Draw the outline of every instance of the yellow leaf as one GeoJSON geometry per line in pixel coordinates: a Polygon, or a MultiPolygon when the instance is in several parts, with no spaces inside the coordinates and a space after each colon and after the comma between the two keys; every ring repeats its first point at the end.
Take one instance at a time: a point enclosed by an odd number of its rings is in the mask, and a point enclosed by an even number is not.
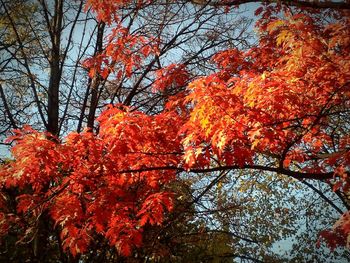
{"type": "Polygon", "coordinates": [[[285,25],[285,22],[281,20],[278,20],[274,21],[270,23],[269,24],[267,27],[267,29],[270,33],[275,30],[279,27],[285,25]]]}
{"type": "Polygon", "coordinates": [[[252,143],[251,148],[252,150],[258,145],[259,141],[259,139],[255,139],[252,143]]]}
{"type": "Polygon", "coordinates": [[[210,121],[206,118],[202,119],[201,118],[200,123],[202,128],[204,129],[208,126],[209,122],[210,121]]]}
{"type": "Polygon", "coordinates": [[[218,136],[218,140],[217,147],[221,150],[223,150],[224,146],[225,148],[226,140],[226,136],[225,136],[223,131],[220,131],[218,136]]]}
{"type": "Polygon", "coordinates": [[[201,153],[202,155],[202,148],[197,148],[195,151],[195,157],[198,157],[201,153]]]}
{"type": "Polygon", "coordinates": [[[280,32],[276,40],[277,45],[279,46],[284,42],[289,39],[290,35],[291,36],[290,32],[286,30],[282,30],[281,33],[280,32]]]}

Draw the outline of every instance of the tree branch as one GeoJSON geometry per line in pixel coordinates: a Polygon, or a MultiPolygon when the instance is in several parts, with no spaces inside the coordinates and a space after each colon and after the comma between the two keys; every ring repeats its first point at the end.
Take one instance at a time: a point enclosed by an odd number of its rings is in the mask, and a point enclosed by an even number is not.
{"type": "Polygon", "coordinates": [[[316,187],[309,183],[305,181],[300,181],[304,184],[310,188],[315,192],[324,200],[340,214],[342,215],[344,212],[337,206],[320,190],[316,188],[316,187]]]}
{"type": "Polygon", "coordinates": [[[0,95],[4,105],[5,110],[9,118],[11,124],[13,128],[17,129],[19,127],[16,124],[16,123],[11,112],[5,96],[2,85],[0,82],[0,95]]]}
{"type": "Polygon", "coordinates": [[[246,165],[242,166],[236,165],[227,165],[225,166],[221,166],[206,168],[193,168],[187,169],[180,167],[173,166],[153,167],[142,167],[137,169],[133,169],[123,170],[117,172],[118,174],[125,173],[131,173],[151,171],[172,170],[179,172],[200,173],[206,173],[219,171],[238,170],[247,170],[245,169],[257,170],[276,173],[281,174],[292,177],[298,180],[305,179],[319,180],[322,181],[333,178],[335,172],[321,173],[314,173],[298,172],[289,170],[279,167],[271,167],[260,165],[246,165]]]}
{"type": "MultiPolygon", "coordinates": [[[[311,8],[320,9],[325,9],[329,8],[334,9],[342,9],[349,10],[350,8],[350,3],[347,1],[336,2],[330,1],[296,1],[288,0],[284,1],[268,0],[264,0],[260,1],[256,0],[226,0],[224,1],[211,1],[210,5],[219,7],[222,6],[238,6],[243,4],[252,3],[258,3],[267,4],[278,3],[290,6],[311,8]]],[[[196,0],[197,1],[191,1],[197,4],[201,3],[204,1],[200,1],[196,0]]]]}

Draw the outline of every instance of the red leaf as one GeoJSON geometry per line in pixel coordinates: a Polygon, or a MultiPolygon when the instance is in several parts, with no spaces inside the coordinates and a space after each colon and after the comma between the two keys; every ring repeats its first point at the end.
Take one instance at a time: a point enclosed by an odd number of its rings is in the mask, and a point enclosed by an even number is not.
{"type": "Polygon", "coordinates": [[[260,7],[256,9],[254,14],[256,15],[254,16],[257,16],[261,14],[264,9],[263,7],[260,7]]]}

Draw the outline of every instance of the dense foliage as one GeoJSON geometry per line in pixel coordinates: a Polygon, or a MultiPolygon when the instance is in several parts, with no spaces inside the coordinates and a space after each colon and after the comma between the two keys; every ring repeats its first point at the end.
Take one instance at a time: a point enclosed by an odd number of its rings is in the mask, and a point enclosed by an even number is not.
{"type": "MultiPolygon", "coordinates": [[[[94,56],[88,58],[81,64],[86,68],[91,88],[91,104],[96,106],[87,116],[87,129],[81,132],[82,120],[78,130],[60,138],[58,124],[54,125],[48,121],[47,132],[39,132],[28,126],[15,130],[6,142],[13,143],[11,150],[13,158],[2,165],[0,172],[1,191],[0,208],[0,234],[6,243],[13,247],[15,242],[34,245],[32,259],[46,260],[38,254],[37,246],[43,246],[53,232],[51,249],[56,250],[52,254],[63,260],[106,260],[163,260],[164,256],[173,255],[173,260],[210,261],[238,258],[255,261],[274,261],[292,259],[273,254],[274,241],[280,241],[299,233],[293,228],[301,218],[292,206],[297,201],[285,200],[284,188],[297,192],[296,180],[307,185],[340,215],[333,228],[312,235],[321,246],[325,242],[331,250],[349,245],[350,236],[349,191],[350,154],[349,150],[350,134],[350,16],[347,5],[303,7],[304,1],[294,1],[302,6],[296,7],[279,4],[266,4],[255,10],[258,43],[248,48],[239,45],[219,49],[209,55],[211,68],[200,73],[194,69],[191,60],[170,63],[163,67],[159,61],[168,44],[163,45],[159,36],[151,36],[124,25],[133,22],[132,17],[124,21],[129,6],[133,6],[136,13],[160,3],[149,1],[101,1],[89,0],[84,7],[96,13],[99,25],[112,27],[104,45],[96,45],[94,56]],[[116,85],[135,83],[120,103],[112,103],[106,106],[98,118],[98,127],[94,126],[94,117],[98,101],[93,99],[101,84],[112,78],[116,85]],[[277,217],[276,226],[281,236],[266,229],[261,232],[250,231],[246,225],[239,228],[240,234],[232,231],[238,219],[247,224],[268,225],[265,216],[277,217]],[[202,206],[195,206],[203,196],[211,196],[216,201],[203,201],[202,206]],[[216,209],[215,213],[203,219],[199,215],[209,209],[216,209]],[[143,79],[157,62],[159,67],[151,71],[152,79],[143,79]],[[173,242],[173,249],[164,247],[160,241],[173,242]],[[252,252],[243,247],[241,242],[251,243],[252,252]],[[219,240],[216,249],[209,243],[212,238],[219,240]],[[325,186],[331,187],[335,194],[330,198],[325,186]],[[205,188],[192,198],[194,188],[205,188]],[[188,239],[184,233],[202,233],[188,239]],[[191,254],[176,254],[192,248],[191,254]],[[312,181],[324,183],[318,189],[312,181]],[[259,248],[254,245],[260,242],[267,246],[259,248]],[[263,200],[262,196],[270,195],[272,200],[263,200]],[[256,210],[253,204],[258,204],[261,210],[256,210]],[[249,236],[241,235],[245,228],[249,236]],[[182,232],[184,237],[173,238],[182,232]],[[214,251],[210,259],[207,251],[214,251]],[[142,76],[143,66],[148,69],[142,76]],[[205,222],[210,216],[212,224],[205,222]],[[211,202],[213,207],[204,207],[211,202]],[[238,191],[246,193],[239,196],[238,191]]],[[[194,1],[186,4],[201,10],[211,8],[229,14],[234,2],[194,1]]],[[[314,207],[309,210],[310,214],[320,212],[314,207]]],[[[4,109],[12,117],[10,108],[4,109]]]]}

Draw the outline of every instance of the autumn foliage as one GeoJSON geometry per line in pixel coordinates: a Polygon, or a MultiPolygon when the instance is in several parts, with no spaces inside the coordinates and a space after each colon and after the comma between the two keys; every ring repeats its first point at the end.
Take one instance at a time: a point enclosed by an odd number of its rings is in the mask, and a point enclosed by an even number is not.
{"type": "MultiPolygon", "coordinates": [[[[288,8],[269,5],[256,11],[261,17],[257,24],[259,44],[249,50],[229,49],[217,53],[212,59],[217,69],[215,73],[189,81],[190,75],[185,66],[172,64],[156,72],[152,92],[162,92],[169,87],[188,87],[168,99],[163,111],[156,115],[150,115],[123,105],[108,106],[98,119],[99,125],[98,134],[87,130],[81,133],[72,133],[60,141],[47,134],[35,131],[28,127],[15,131],[8,141],[13,141],[12,154],[14,159],[1,167],[0,234],[4,236],[13,228],[20,229],[22,240],[30,239],[38,216],[46,214],[60,232],[63,248],[73,255],[86,252],[95,235],[101,235],[124,256],[130,256],[134,248],[142,246],[142,232],[146,225],[161,225],[173,208],[172,190],[168,186],[180,172],[199,173],[209,171],[247,169],[256,169],[290,176],[299,180],[310,179],[325,181],[332,185],[334,191],[348,193],[350,189],[349,171],[350,167],[350,125],[347,115],[350,105],[350,17],[348,12],[329,11],[333,22],[323,22],[321,12],[293,12],[288,8]],[[14,201],[9,199],[8,194],[16,189],[18,194],[14,201]],[[9,202],[16,202],[15,211],[9,211],[9,202]]],[[[141,65],[142,60],[157,52],[156,40],[130,34],[126,29],[119,26],[111,34],[104,52],[84,63],[92,77],[99,73],[105,79],[110,73],[120,79],[120,68],[126,68],[126,74],[132,74],[132,68],[141,65]]],[[[332,229],[321,235],[333,248],[340,244],[349,246],[350,226],[349,214],[345,213],[332,229]]],[[[118,7],[129,1],[87,1],[97,13],[98,18],[108,23],[117,22],[118,7]]],[[[140,8],[147,2],[140,1],[140,8]]]]}

